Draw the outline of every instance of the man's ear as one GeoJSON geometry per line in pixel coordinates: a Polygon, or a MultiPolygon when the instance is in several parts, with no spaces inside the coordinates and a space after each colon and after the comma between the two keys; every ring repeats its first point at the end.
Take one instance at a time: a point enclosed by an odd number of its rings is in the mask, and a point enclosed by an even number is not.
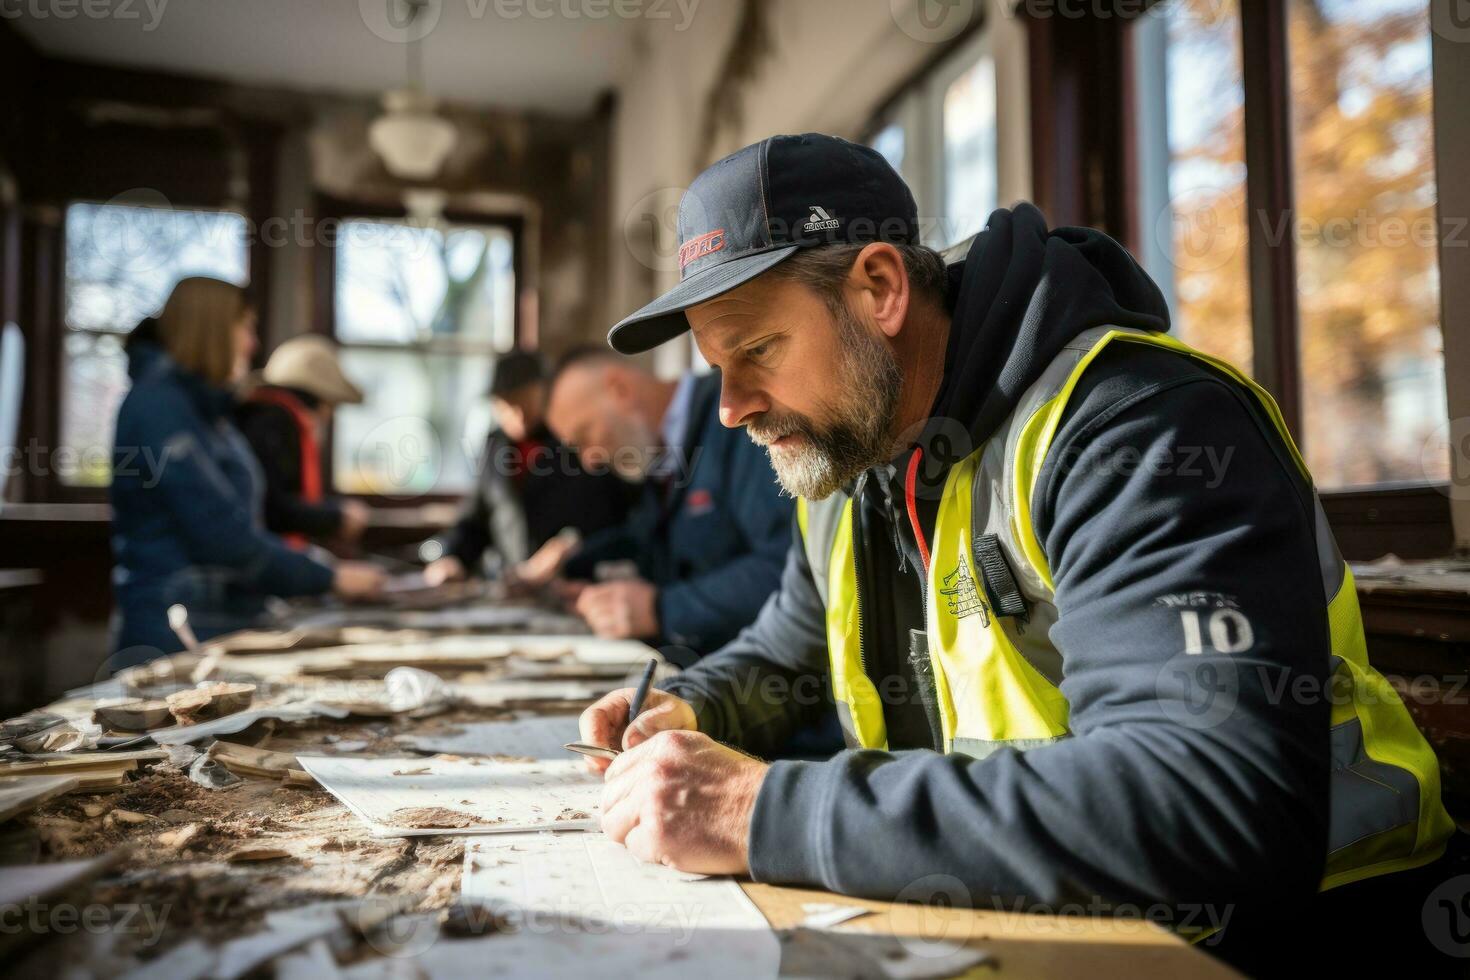
{"type": "Polygon", "coordinates": [[[907,317],[910,295],[907,270],[900,252],[891,243],[875,242],[866,246],[855,259],[850,275],[850,285],[858,291],[867,313],[882,332],[891,339],[901,332],[907,317]]]}

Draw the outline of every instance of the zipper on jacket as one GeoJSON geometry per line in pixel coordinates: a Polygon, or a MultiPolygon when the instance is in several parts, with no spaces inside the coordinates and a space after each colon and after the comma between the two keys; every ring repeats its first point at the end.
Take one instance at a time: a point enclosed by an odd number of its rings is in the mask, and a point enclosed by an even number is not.
{"type": "Polygon", "coordinates": [[[851,529],[854,570],[854,588],[857,616],[858,648],[859,664],[863,674],[873,681],[868,669],[867,651],[863,624],[865,620],[862,583],[867,571],[862,544],[862,503],[867,483],[867,473],[865,470],[858,478],[852,497],[852,518],[850,524],[851,529]]]}

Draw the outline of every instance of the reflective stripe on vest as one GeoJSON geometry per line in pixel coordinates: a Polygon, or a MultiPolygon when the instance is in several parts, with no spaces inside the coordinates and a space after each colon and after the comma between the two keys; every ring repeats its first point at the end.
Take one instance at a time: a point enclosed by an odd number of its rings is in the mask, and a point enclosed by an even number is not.
{"type": "MultiPolygon", "coordinates": [[[[1229,365],[1165,335],[1102,326],[1079,335],[1043,372],[988,442],[950,468],[936,519],[926,597],[929,646],[946,749],[980,758],[1001,747],[1023,750],[1068,736],[1068,705],[1060,690],[1061,656],[1048,637],[1057,617],[1050,564],[1031,524],[1031,497],[1066,405],[1082,373],[1111,342],[1135,342],[1167,349],[1202,361],[1250,391],[1277,430],[1307,481],[1310,476],[1270,394],[1229,365]],[[972,541],[980,534],[996,534],[1029,609],[1025,619],[994,616],[976,568],[972,541]]],[[[1314,496],[1316,536],[1331,637],[1331,759],[1329,849],[1322,889],[1428,863],[1441,855],[1454,826],[1441,801],[1438,761],[1390,683],[1369,664],[1353,576],[1337,550],[1319,501],[1314,496]]],[[[798,501],[798,521],[817,590],[825,605],[834,694],[849,745],[886,748],[883,708],[860,659],[850,497],[837,493],[823,501],[798,501]]]]}

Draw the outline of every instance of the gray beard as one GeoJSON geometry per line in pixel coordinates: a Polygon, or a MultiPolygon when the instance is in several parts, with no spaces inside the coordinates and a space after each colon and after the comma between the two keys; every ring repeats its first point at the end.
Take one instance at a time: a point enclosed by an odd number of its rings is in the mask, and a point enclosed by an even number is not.
{"type": "Polygon", "coordinates": [[[902,388],[902,373],[888,345],[861,325],[845,307],[833,311],[838,323],[843,362],[838,366],[839,394],[824,415],[834,421],[821,428],[804,416],[789,414],[776,417],[768,416],[749,424],[749,434],[756,443],[765,447],[780,485],[786,494],[820,500],[841,489],[866,469],[888,462],[892,449],[892,429],[902,388]],[[797,449],[777,450],[769,444],[785,435],[799,435],[803,442],[797,449]]]}

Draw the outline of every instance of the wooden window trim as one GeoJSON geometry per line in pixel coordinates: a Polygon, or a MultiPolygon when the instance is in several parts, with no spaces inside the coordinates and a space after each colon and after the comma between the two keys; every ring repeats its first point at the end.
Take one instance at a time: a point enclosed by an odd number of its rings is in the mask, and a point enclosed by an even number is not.
{"type": "MultiPolygon", "coordinates": [[[[1244,88],[1248,220],[1253,219],[1248,236],[1254,376],[1274,396],[1291,433],[1303,434],[1301,332],[1295,239],[1295,200],[1288,5],[1272,0],[1240,0],[1243,84],[1244,88]],[[1263,232],[1267,228],[1284,230],[1274,246],[1263,232]]],[[[1366,560],[1394,550],[1402,557],[1424,558],[1451,553],[1455,544],[1447,490],[1427,481],[1322,490],[1324,508],[1346,556],[1366,560]]]]}
{"type": "MultiPolygon", "coordinates": [[[[336,290],[336,239],[334,235],[313,249],[313,330],[341,343],[336,336],[335,300],[336,290]]],[[[512,268],[518,297],[526,280],[525,251],[525,221],[522,215],[512,212],[470,211],[450,208],[442,215],[449,224],[504,227],[512,234],[512,268]]],[[[378,201],[352,201],[319,193],[314,200],[315,219],[320,222],[333,222],[339,229],[343,221],[361,218],[402,221],[408,216],[403,208],[378,201]]],[[[416,508],[425,504],[452,503],[461,499],[462,493],[427,493],[410,497],[377,495],[356,495],[376,508],[416,508]]],[[[513,305],[514,325],[512,329],[516,349],[537,350],[536,336],[528,327],[519,298],[513,305]]],[[[324,486],[335,487],[334,457],[330,431],[324,441],[324,486]]],[[[344,343],[343,347],[388,350],[394,346],[368,343],[344,343]]]]}
{"type": "Polygon", "coordinates": [[[1276,399],[1290,432],[1302,434],[1299,307],[1294,235],[1284,233],[1273,246],[1262,228],[1291,228],[1295,221],[1287,4],[1242,0],[1240,37],[1243,70],[1249,273],[1254,376],[1276,399]]]}

